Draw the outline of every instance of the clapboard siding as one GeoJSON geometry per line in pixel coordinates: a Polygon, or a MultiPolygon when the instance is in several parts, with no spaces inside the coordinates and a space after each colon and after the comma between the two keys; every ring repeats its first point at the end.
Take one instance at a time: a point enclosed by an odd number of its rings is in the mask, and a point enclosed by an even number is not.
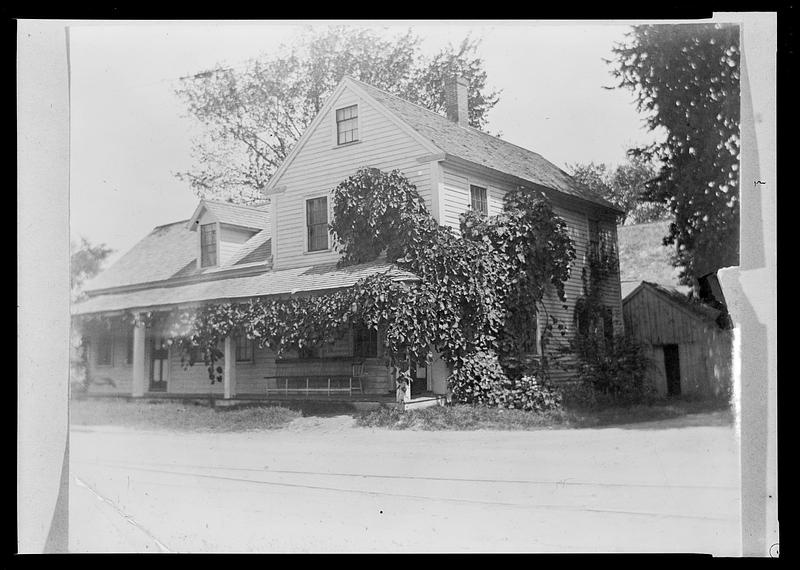
{"type": "Polygon", "coordinates": [[[242,362],[240,361],[236,363],[236,371],[235,394],[260,394],[262,395],[266,393],[267,380],[265,377],[275,376],[275,354],[273,350],[265,347],[260,347],[255,343],[254,352],[254,357],[252,362],[242,362]]]}
{"type": "Polygon", "coordinates": [[[307,245],[305,204],[307,199],[328,195],[329,213],[332,209],[330,192],[337,184],[363,167],[372,167],[387,171],[399,169],[415,186],[431,209],[430,166],[418,162],[418,158],[429,153],[422,144],[366,100],[346,88],[314,131],[310,133],[303,147],[275,182],[276,186],[284,186],[286,190],[275,196],[276,226],[273,238],[275,251],[274,267],[280,269],[338,261],[339,255],[333,250],[322,252],[306,253],[307,245]],[[358,104],[359,142],[337,147],[335,136],[335,109],[358,104]]]}
{"type": "MultiPolygon", "coordinates": [[[[566,302],[561,301],[552,289],[544,297],[546,315],[542,315],[542,325],[552,316],[568,328],[566,334],[562,336],[555,329],[546,350],[551,355],[561,346],[568,344],[574,333],[574,310],[577,299],[584,295],[582,275],[588,249],[588,221],[590,217],[602,220],[603,227],[611,231],[613,241],[616,245],[616,228],[612,221],[598,212],[597,208],[587,203],[584,209],[571,209],[561,205],[553,205],[554,212],[567,223],[570,238],[576,251],[576,257],[571,270],[570,278],[565,284],[566,302]]],[[[486,186],[489,205],[489,214],[494,215],[502,212],[504,195],[514,188],[510,183],[490,178],[475,171],[444,165],[442,171],[441,223],[459,230],[459,215],[470,207],[470,185],[486,186]]],[[[624,326],[621,303],[621,290],[618,270],[601,285],[601,297],[603,304],[611,308],[615,332],[622,333],[624,326]]],[[[553,380],[569,380],[569,374],[560,368],[552,368],[550,373],[553,380]]],[[[569,358],[562,358],[561,362],[568,363],[569,358]]]]}
{"type": "Polygon", "coordinates": [[[219,265],[224,265],[240,250],[242,245],[253,236],[256,232],[239,228],[232,227],[220,224],[219,247],[219,252],[220,256],[219,265]]]}

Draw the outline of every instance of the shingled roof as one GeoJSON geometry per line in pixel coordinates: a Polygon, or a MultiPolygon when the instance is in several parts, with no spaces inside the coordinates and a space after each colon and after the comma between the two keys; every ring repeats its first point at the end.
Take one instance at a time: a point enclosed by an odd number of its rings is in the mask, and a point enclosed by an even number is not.
{"type": "Polygon", "coordinates": [[[447,118],[427,109],[355,79],[348,77],[356,85],[445,153],[482,166],[488,167],[530,182],[619,211],[617,207],[585,188],[564,171],[538,154],[471,127],[461,126],[447,118]]]}
{"type": "Polygon", "coordinates": [[[262,265],[266,268],[266,264],[271,254],[270,230],[261,230],[239,247],[238,251],[225,263],[215,267],[197,268],[198,235],[187,227],[188,219],[154,228],[148,235],[107,269],[85,284],[84,291],[90,294],[95,291],[125,287],[193,276],[220,273],[245,266],[262,265]]]}
{"type": "Polygon", "coordinates": [[[383,274],[396,281],[413,281],[419,279],[414,275],[382,260],[338,269],[336,263],[274,271],[266,271],[253,275],[224,278],[175,286],[166,286],[95,296],[75,305],[72,313],[76,315],[103,312],[180,305],[214,301],[218,302],[266,296],[333,290],[352,286],[360,280],[372,275],[383,274]]]}

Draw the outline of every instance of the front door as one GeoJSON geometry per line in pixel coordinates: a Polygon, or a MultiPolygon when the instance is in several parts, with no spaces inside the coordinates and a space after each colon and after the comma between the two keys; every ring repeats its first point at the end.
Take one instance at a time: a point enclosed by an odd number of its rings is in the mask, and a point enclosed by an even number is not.
{"type": "Polygon", "coordinates": [[[428,391],[427,388],[427,366],[423,364],[421,365],[416,365],[412,363],[410,368],[412,377],[411,394],[412,397],[417,397],[423,393],[428,391]]]}
{"type": "Polygon", "coordinates": [[[680,364],[679,359],[679,346],[673,345],[663,345],[665,371],[667,382],[667,394],[670,396],[677,396],[681,394],[680,364]]]}
{"type": "Polygon", "coordinates": [[[151,362],[150,371],[150,380],[149,391],[154,392],[162,392],[166,391],[167,385],[168,369],[169,363],[168,346],[165,339],[160,335],[155,335],[151,338],[150,347],[151,362]]]}

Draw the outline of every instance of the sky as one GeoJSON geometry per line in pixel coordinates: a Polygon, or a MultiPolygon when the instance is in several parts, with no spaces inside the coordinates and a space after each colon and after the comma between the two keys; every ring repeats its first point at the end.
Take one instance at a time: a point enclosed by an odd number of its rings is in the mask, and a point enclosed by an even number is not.
{"type": "MultiPolygon", "coordinates": [[[[69,34],[70,84],[70,226],[72,238],[84,237],[94,244],[103,243],[116,250],[108,262],[112,262],[158,225],[189,218],[198,201],[188,184],[179,180],[174,173],[191,168],[192,136],[198,128],[175,93],[180,77],[199,73],[220,64],[236,67],[259,55],[273,56],[281,44],[289,43],[306,25],[325,26],[327,22],[185,23],[125,23],[72,25],[69,34]]],[[[488,88],[501,90],[500,102],[489,112],[487,130],[515,144],[537,152],[561,168],[574,163],[594,162],[615,165],[624,161],[626,149],[658,138],[644,127],[644,116],[636,111],[631,91],[603,88],[614,84],[608,63],[614,43],[622,40],[629,26],[609,23],[461,22],[457,25],[438,22],[377,22],[375,26],[390,37],[411,29],[423,39],[422,50],[431,55],[449,43],[457,44],[468,34],[480,39],[479,55],[484,59],[488,88]]],[[[361,21],[344,24],[365,27],[371,23],[361,21]]]]}

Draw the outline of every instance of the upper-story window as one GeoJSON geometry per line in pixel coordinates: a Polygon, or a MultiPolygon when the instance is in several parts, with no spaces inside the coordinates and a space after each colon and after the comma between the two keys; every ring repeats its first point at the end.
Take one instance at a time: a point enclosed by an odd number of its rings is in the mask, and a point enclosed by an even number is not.
{"type": "Polygon", "coordinates": [[[598,220],[588,219],[588,230],[589,254],[596,256],[602,254],[610,256],[615,254],[613,227],[607,223],[602,223],[598,220]]]}
{"type": "Polygon", "coordinates": [[[600,236],[599,225],[599,221],[590,219],[588,221],[588,240],[589,246],[588,250],[590,255],[598,256],[599,250],[599,242],[600,236]]]}
{"type": "Polygon", "coordinates": [[[328,220],[327,197],[313,198],[306,201],[307,218],[308,252],[319,251],[323,251],[328,249],[328,220]]]}
{"type": "Polygon", "coordinates": [[[470,186],[471,208],[474,210],[483,214],[488,214],[487,188],[472,185],[470,186]]]}
{"type": "Polygon", "coordinates": [[[217,239],[216,224],[213,223],[209,224],[205,224],[201,226],[201,267],[213,266],[217,265],[217,239]]]}
{"type": "Polygon", "coordinates": [[[354,105],[336,110],[337,140],[338,145],[345,144],[359,140],[358,125],[358,105],[354,105]]]}

